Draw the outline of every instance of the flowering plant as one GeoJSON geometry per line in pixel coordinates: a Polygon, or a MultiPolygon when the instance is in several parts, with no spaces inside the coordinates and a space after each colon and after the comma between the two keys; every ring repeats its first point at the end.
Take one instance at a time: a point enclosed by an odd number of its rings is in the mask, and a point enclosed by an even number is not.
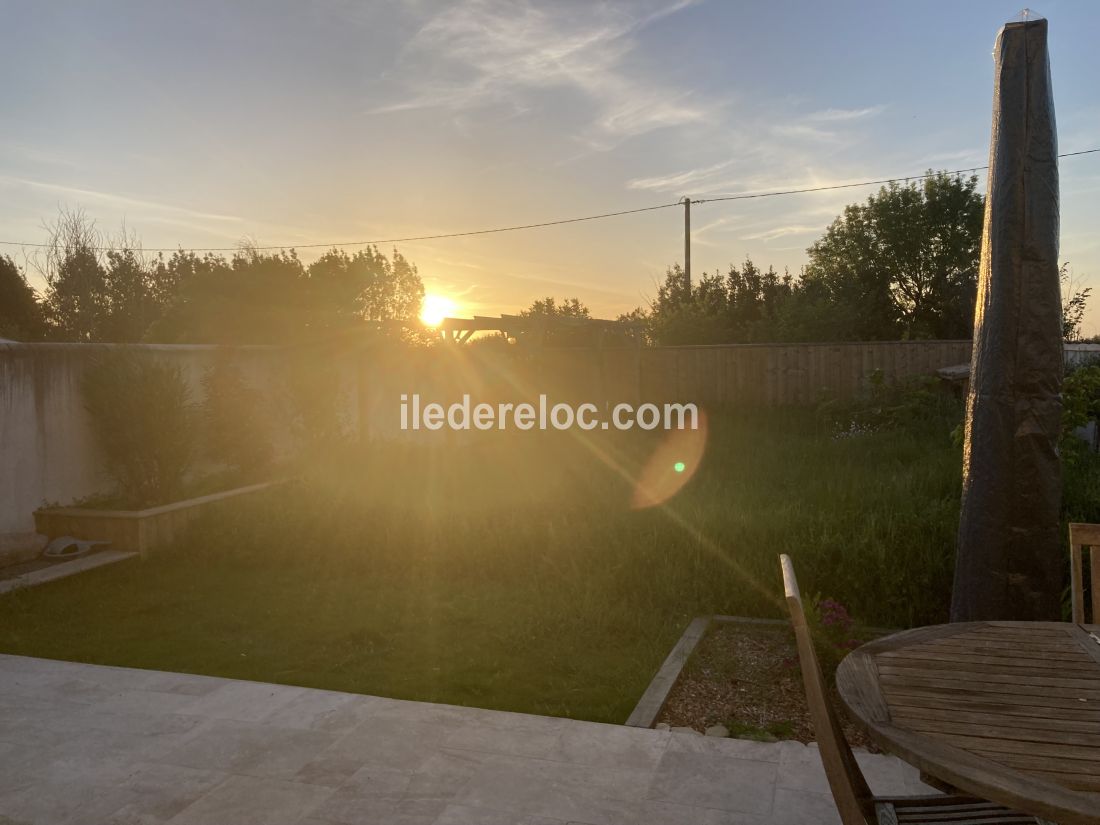
{"type": "Polygon", "coordinates": [[[835,599],[818,597],[811,600],[812,608],[808,611],[807,620],[824,674],[831,680],[840,661],[850,651],[864,643],[859,638],[855,620],[844,605],[835,599]]]}

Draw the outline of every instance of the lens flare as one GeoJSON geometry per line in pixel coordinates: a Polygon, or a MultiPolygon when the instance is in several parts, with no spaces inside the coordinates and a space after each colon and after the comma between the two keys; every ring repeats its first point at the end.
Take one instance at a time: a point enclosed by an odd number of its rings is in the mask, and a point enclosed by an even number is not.
{"type": "Polygon", "coordinates": [[[672,430],[666,431],[650,457],[635,484],[631,502],[632,507],[639,509],[660,505],[672,498],[687,484],[699,467],[706,446],[707,436],[707,420],[704,410],[699,410],[698,429],[672,430]]]}

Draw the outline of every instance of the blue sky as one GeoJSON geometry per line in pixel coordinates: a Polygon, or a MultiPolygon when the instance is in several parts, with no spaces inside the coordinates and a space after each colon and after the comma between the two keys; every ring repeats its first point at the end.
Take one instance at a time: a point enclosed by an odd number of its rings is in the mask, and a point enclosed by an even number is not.
{"type": "MultiPolygon", "coordinates": [[[[0,239],[39,241],[58,205],[81,206],[110,232],[124,221],[148,246],[232,246],[244,238],[275,245],[399,237],[541,221],[728,193],[811,186],[982,165],[987,161],[992,89],[992,47],[998,27],[1020,10],[1010,3],[769,2],[420,2],[9,2],[4,3],[5,50],[0,51],[0,239]]],[[[629,310],[653,295],[665,268],[682,257],[682,215],[672,209],[590,223],[483,237],[400,244],[433,291],[455,297],[465,313],[510,313],[545,295],[578,296],[603,317],[629,310]]],[[[693,269],[715,270],[746,258],[797,272],[807,248],[846,204],[872,194],[872,188],[700,206],[694,210],[693,269]]],[[[1053,81],[1062,152],[1100,147],[1098,2],[1055,0],[1037,9],[1050,20],[1053,81]]],[[[1082,283],[1100,285],[1100,154],[1062,161],[1062,256],[1082,283]]],[[[1085,331],[1100,332],[1099,288],[1085,331]]]]}

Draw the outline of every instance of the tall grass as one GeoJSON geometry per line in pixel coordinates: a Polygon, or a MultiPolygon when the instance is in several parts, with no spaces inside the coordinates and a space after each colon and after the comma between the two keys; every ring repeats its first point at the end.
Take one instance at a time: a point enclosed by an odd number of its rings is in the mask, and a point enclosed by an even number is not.
{"type": "Polygon", "coordinates": [[[185,542],[146,561],[105,569],[0,599],[0,651],[186,671],[621,722],[685,624],[700,613],[782,616],[777,554],[792,554],[805,591],[838,599],[867,625],[910,626],[946,620],[960,489],[960,454],[943,426],[914,426],[840,438],[812,412],[714,415],[702,464],[684,487],[661,505],[640,511],[629,506],[636,481],[663,436],[601,432],[589,441],[568,433],[503,433],[467,446],[361,448],[328,457],[297,482],[199,524],[185,542]]]}

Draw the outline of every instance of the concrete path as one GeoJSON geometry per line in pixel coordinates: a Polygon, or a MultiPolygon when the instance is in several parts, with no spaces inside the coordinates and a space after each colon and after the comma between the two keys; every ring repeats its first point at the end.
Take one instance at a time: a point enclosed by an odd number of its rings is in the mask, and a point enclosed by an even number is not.
{"type": "MultiPolygon", "coordinates": [[[[838,822],[816,750],[793,742],[768,744],[214,678],[0,655],[0,823],[91,825],[293,825],[565,825],[809,825],[838,822]]],[[[914,770],[891,756],[860,755],[872,789],[879,793],[924,793],[914,770]]]]}

